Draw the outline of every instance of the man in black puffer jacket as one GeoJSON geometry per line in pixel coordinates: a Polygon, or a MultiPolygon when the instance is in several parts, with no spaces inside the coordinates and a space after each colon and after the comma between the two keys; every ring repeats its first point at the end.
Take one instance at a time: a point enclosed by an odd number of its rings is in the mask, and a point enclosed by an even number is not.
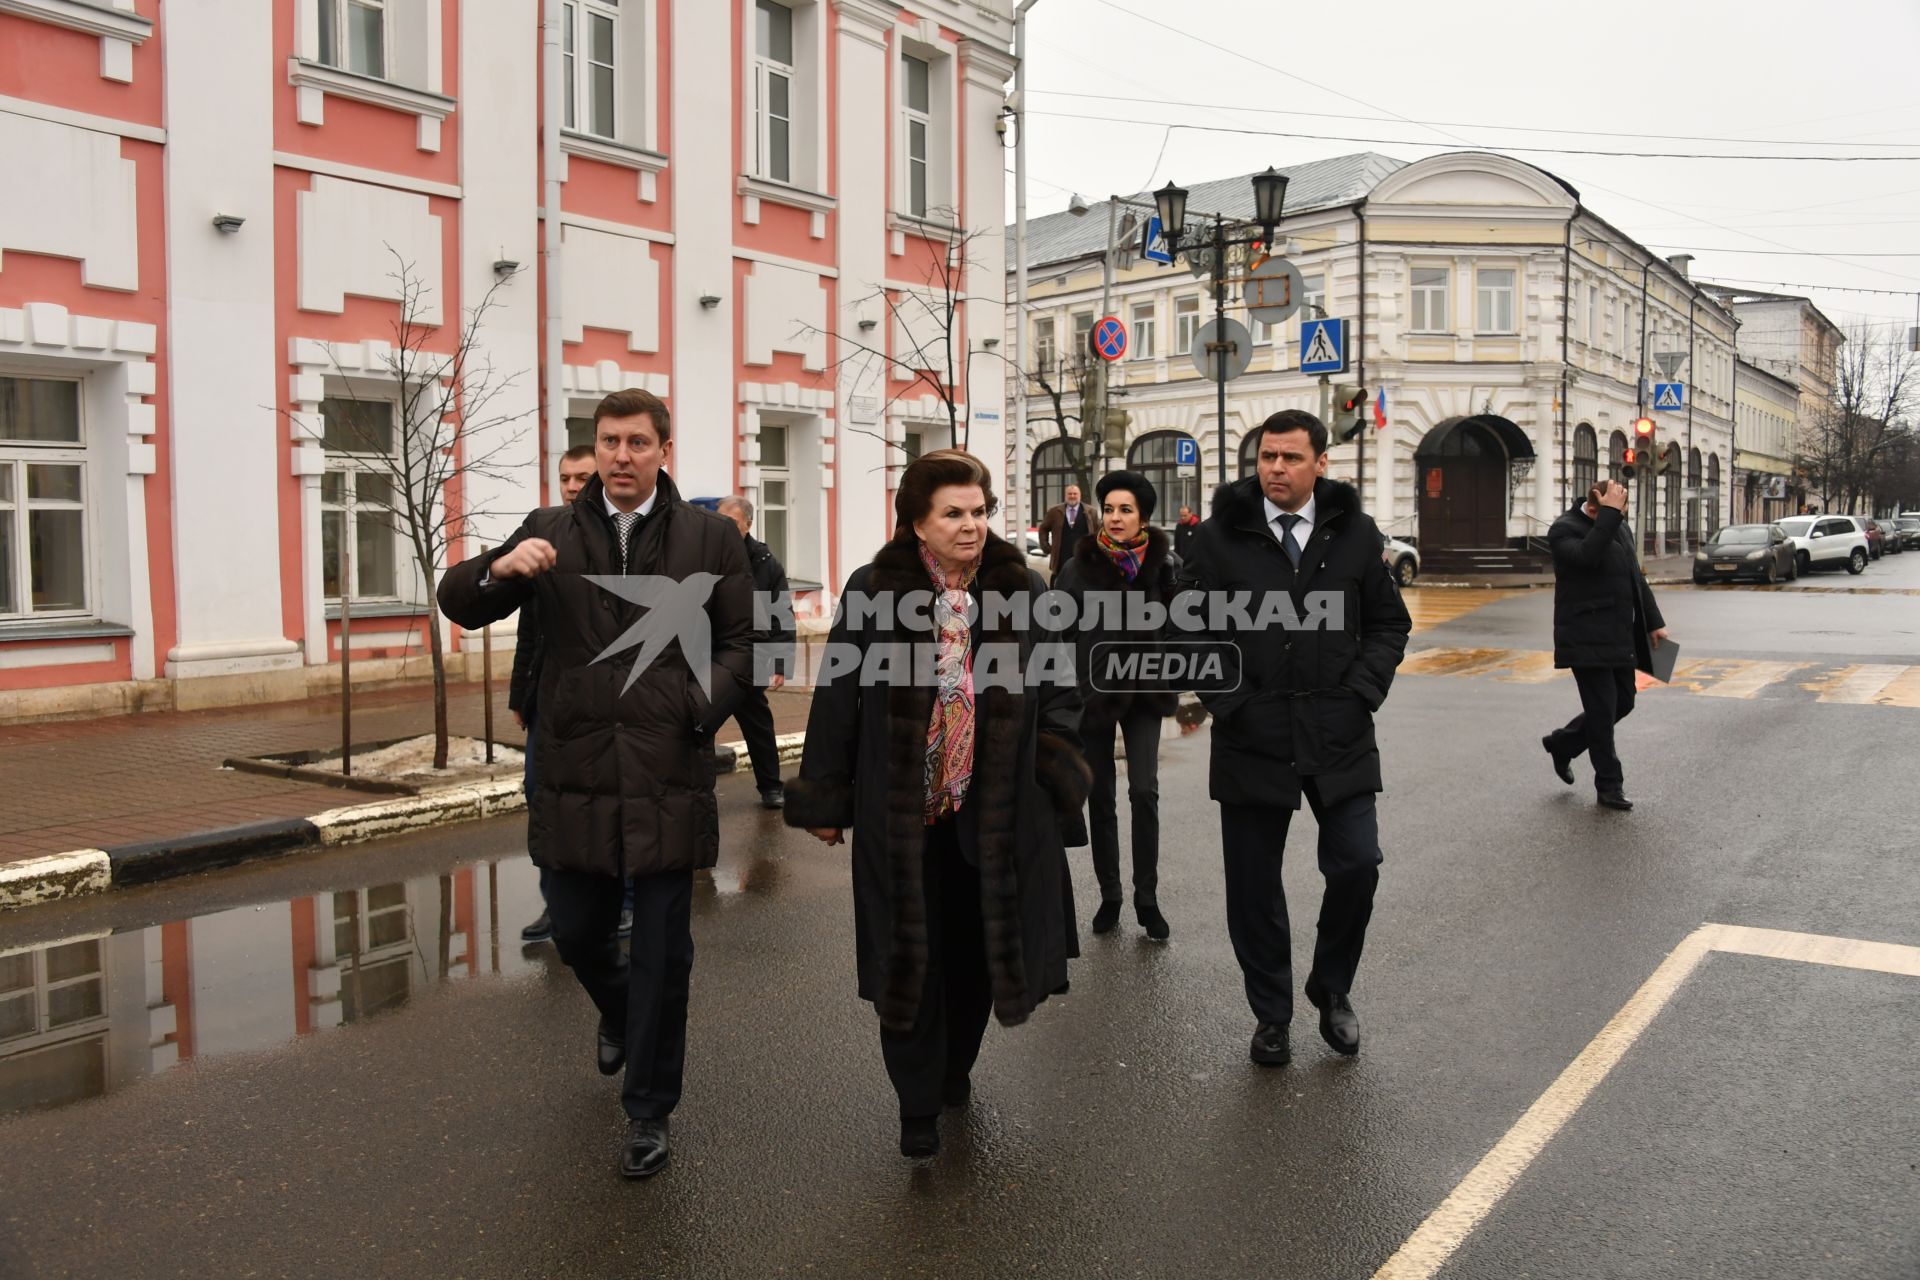
{"type": "Polygon", "coordinates": [[[1554,643],[1556,668],[1571,668],[1584,710],[1570,722],[1542,739],[1558,777],[1569,786],[1575,781],[1570,762],[1584,752],[1593,764],[1598,803],[1626,812],[1633,807],[1623,792],[1623,770],[1614,746],[1614,726],[1632,711],[1636,694],[1635,668],[1652,670],[1651,651],[1667,637],[1664,620],[1639,564],[1624,517],[1628,489],[1622,484],[1603,481],[1592,488],[1583,503],[1558,518],[1548,531],[1555,569],[1554,643]]]}
{"type": "Polygon", "coordinates": [[[1380,865],[1375,794],[1384,788],[1371,717],[1384,701],[1410,634],[1410,616],[1380,556],[1380,534],[1351,486],[1325,479],[1327,431],[1313,414],[1289,409],[1262,422],[1256,475],[1218,490],[1213,514],[1198,530],[1182,581],[1207,593],[1210,611],[1226,606],[1226,621],[1211,634],[1231,643],[1240,679],[1200,695],[1214,718],[1209,792],[1221,807],[1229,931],[1257,1023],[1249,1055],[1263,1066],[1290,1061],[1289,1025],[1293,1004],[1290,938],[1281,869],[1286,832],[1304,794],[1319,823],[1318,861],[1327,884],[1306,995],[1320,1010],[1320,1033],[1338,1053],[1357,1054],[1360,1034],[1349,994],[1363,946],[1380,865]]]}

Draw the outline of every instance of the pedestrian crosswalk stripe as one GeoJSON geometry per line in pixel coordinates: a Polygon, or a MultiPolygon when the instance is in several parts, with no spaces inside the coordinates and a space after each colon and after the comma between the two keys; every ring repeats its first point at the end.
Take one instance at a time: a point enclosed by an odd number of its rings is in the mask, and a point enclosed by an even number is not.
{"type": "MultiPolygon", "coordinates": [[[[1774,689],[1792,689],[1795,676],[1803,676],[1798,688],[1816,694],[1818,703],[1887,706],[1920,709],[1920,667],[1885,664],[1846,664],[1823,667],[1818,663],[1724,658],[1701,658],[1681,661],[1669,686],[1661,686],[1642,674],[1639,685],[1643,691],[1669,690],[1709,697],[1753,700],[1774,689]]],[[[1554,667],[1551,651],[1437,646],[1410,652],[1399,668],[1400,674],[1416,676],[1487,676],[1507,683],[1543,684],[1569,674],[1554,667]]]]}

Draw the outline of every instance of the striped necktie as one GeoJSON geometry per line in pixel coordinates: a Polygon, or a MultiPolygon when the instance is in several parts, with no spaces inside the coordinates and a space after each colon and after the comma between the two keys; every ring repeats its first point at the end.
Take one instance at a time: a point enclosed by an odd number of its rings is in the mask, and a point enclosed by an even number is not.
{"type": "Polygon", "coordinates": [[[1294,538],[1293,533],[1295,527],[1303,518],[1299,514],[1283,512],[1276,517],[1282,528],[1280,539],[1282,546],[1294,568],[1298,569],[1301,558],[1301,550],[1294,538]]]}
{"type": "Polygon", "coordinates": [[[628,551],[631,535],[641,518],[639,512],[613,512],[613,519],[615,523],[619,548],[619,559],[622,566],[627,565],[628,551]]]}

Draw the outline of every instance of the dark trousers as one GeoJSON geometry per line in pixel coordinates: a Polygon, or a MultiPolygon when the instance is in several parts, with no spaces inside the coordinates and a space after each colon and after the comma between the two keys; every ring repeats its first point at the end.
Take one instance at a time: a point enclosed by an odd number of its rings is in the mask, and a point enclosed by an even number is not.
{"type": "Polygon", "coordinates": [[[1549,736],[1554,754],[1571,760],[1586,752],[1594,769],[1596,790],[1604,792],[1622,789],[1624,772],[1615,748],[1615,725],[1633,711],[1636,697],[1635,669],[1627,667],[1575,667],[1571,669],[1582,704],[1582,712],[1549,736]]]}
{"type": "Polygon", "coordinates": [[[1090,714],[1083,720],[1082,737],[1093,778],[1089,801],[1089,819],[1092,860],[1103,903],[1123,901],[1119,862],[1115,736],[1118,729],[1127,761],[1133,894],[1137,906],[1157,906],[1157,871],[1159,851],[1159,822],[1157,756],[1163,717],[1137,701],[1118,721],[1090,714]]]}
{"type": "Polygon", "coordinates": [[[764,791],[781,783],[779,754],[775,738],[774,723],[765,688],[755,685],[747,691],[733,715],[741,729],[748,749],[758,789],[764,791]]]}
{"type": "MultiPolygon", "coordinates": [[[[1293,1007],[1291,936],[1282,872],[1285,842],[1294,811],[1283,807],[1221,804],[1221,817],[1229,933],[1252,1010],[1259,1022],[1288,1023],[1293,1007]]],[[[1381,864],[1375,794],[1365,793],[1328,806],[1322,803],[1315,779],[1303,779],[1303,791],[1319,825],[1318,864],[1326,883],[1306,990],[1310,1000],[1350,992],[1363,947],[1381,864]]]]}
{"type": "Polygon", "coordinates": [[[954,822],[950,819],[929,826],[922,856],[929,944],[927,967],[915,1023],[911,1031],[897,1032],[881,1027],[881,1045],[887,1073],[898,1095],[901,1117],[930,1117],[940,1112],[945,1081],[967,1077],[976,1061],[991,1011],[992,999],[985,952],[978,871],[967,863],[960,849],[954,822]]]}
{"type": "Polygon", "coordinates": [[[624,894],[621,878],[556,868],[548,877],[549,903],[556,947],[593,1001],[605,1026],[624,1029],[627,1057],[622,1103],[630,1119],[659,1119],[671,1114],[681,1095],[686,1041],[686,1023],[694,948],[691,930],[692,873],[688,870],[632,877],[635,918],[630,962],[614,933],[624,894]]]}

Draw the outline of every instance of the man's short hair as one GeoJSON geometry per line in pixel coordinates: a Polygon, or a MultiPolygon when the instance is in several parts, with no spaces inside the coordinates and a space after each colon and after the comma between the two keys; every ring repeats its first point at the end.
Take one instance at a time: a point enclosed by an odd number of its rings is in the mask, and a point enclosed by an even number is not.
{"type": "Polygon", "coordinates": [[[596,457],[594,444],[584,444],[571,447],[562,456],[561,463],[575,463],[583,461],[592,462],[596,457]]]}
{"type": "Polygon", "coordinates": [[[753,523],[755,511],[753,502],[746,496],[737,494],[721,498],[717,504],[718,512],[724,514],[731,510],[738,510],[749,525],[753,523]]]}
{"type": "Polygon", "coordinates": [[[1325,454],[1329,440],[1327,428],[1314,414],[1300,410],[1283,410],[1273,414],[1263,421],[1255,431],[1262,439],[1256,450],[1263,446],[1265,435],[1303,430],[1307,432],[1315,457],[1325,454]]]}
{"type": "Polygon", "coordinates": [[[671,440],[670,414],[666,403],[657,396],[643,389],[631,388],[607,394],[596,407],[593,418],[596,429],[601,420],[608,417],[625,418],[643,414],[649,415],[659,442],[664,445],[671,440]]]}

